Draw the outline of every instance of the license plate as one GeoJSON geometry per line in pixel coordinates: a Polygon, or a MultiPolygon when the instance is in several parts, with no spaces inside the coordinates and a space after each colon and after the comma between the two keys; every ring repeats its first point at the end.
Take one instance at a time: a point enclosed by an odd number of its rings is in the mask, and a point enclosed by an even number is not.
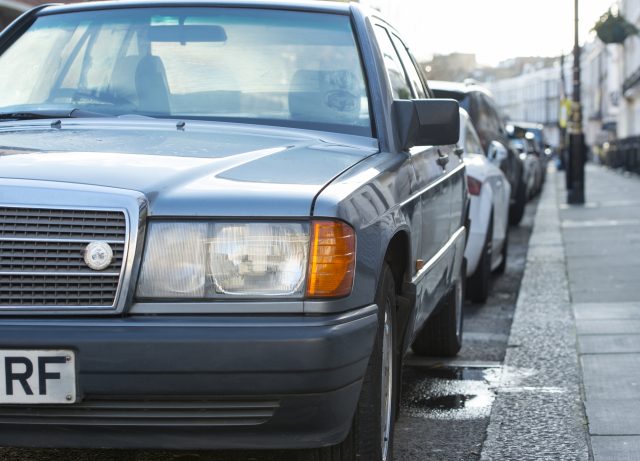
{"type": "Polygon", "coordinates": [[[75,355],[73,351],[65,350],[0,350],[0,404],[67,404],[76,402],[75,355]]]}

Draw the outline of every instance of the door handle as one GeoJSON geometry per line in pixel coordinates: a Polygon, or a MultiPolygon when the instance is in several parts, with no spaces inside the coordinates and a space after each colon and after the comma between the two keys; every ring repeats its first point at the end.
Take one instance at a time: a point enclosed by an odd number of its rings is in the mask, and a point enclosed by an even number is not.
{"type": "Polygon", "coordinates": [[[438,165],[442,167],[444,169],[449,161],[449,155],[447,154],[441,154],[440,152],[438,159],[436,160],[438,165]]]}

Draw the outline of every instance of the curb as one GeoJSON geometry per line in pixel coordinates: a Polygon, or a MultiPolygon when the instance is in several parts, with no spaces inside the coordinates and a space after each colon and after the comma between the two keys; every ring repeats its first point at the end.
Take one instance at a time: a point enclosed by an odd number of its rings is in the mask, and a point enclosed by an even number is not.
{"type": "Polygon", "coordinates": [[[564,247],[560,225],[558,188],[559,178],[555,171],[550,171],[538,205],[528,250],[525,270],[520,290],[502,371],[494,390],[496,397],[491,413],[487,434],[481,455],[482,461],[543,459],[566,460],[589,460],[588,431],[582,396],[575,321],[571,307],[564,247]]]}

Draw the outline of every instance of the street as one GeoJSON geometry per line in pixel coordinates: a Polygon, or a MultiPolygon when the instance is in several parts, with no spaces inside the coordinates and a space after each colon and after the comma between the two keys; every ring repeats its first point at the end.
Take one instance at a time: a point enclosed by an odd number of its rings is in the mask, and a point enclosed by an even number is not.
{"type": "MultiPolygon", "coordinates": [[[[491,384],[497,380],[505,354],[519,289],[525,266],[527,248],[538,200],[533,200],[527,205],[525,216],[519,226],[510,228],[508,265],[505,274],[493,278],[491,295],[484,306],[467,302],[465,308],[463,348],[454,360],[446,361],[408,356],[404,367],[401,412],[395,431],[395,461],[449,460],[479,460],[495,395],[491,384]]],[[[185,452],[106,450],[33,450],[0,448],[0,460],[5,461],[233,461],[305,461],[304,454],[293,452],[185,452]]]]}

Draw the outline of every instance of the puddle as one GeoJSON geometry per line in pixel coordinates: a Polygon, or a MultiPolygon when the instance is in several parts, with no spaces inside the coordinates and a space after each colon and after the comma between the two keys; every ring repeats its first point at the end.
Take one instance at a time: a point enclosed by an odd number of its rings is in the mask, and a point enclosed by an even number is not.
{"type": "Polygon", "coordinates": [[[528,379],[536,374],[535,370],[526,368],[491,366],[475,367],[470,362],[469,366],[439,365],[420,366],[417,360],[403,370],[405,375],[401,407],[401,411],[409,416],[445,420],[469,420],[489,417],[492,405],[498,392],[511,393],[545,393],[550,394],[565,393],[567,389],[559,387],[542,387],[526,385],[528,379]]]}
{"type": "Polygon", "coordinates": [[[425,370],[421,370],[423,374],[427,377],[454,380],[483,380],[486,369],[482,368],[451,367],[439,367],[437,368],[432,368],[425,370]]]}
{"type": "Polygon", "coordinates": [[[485,418],[489,416],[492,404],[495,398],[495,394],[491,389],[492,377],[497,375],[494,368],[446,367],[435,367],[431,368],[411,368],[404,371],[407,376],[406,382],[412,383],[403,387],[402,412],[409,416],[433,419],[454,420],[463,420],[485,418]]]}
{"type": "Polygon", "coordinates": [[[412,403],[423,408],[438,410],[457,410],[467,408],[467,402],[471,403],[479,397],[475,395],[454,394],[444,396],[427,398],[423,401],[417,401],[412,403]]]}

